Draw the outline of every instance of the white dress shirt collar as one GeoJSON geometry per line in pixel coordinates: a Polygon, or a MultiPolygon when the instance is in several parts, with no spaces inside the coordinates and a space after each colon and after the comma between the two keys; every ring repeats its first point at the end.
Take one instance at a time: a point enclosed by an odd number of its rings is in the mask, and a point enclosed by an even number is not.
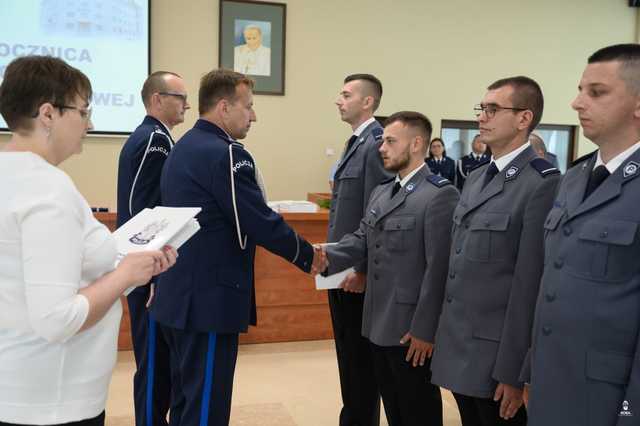
{"type": "Polygon", "coordinates": [[[375,121],[375,119],[374,117],[370,117],[369,119],[364,122],[359,126],[356,129],[353,134],[354,135],[357,137],[359,137],[362,132],[364,131],[367,126],[375,121]]]}
{"type": "Polygon", "coordinates": [[[594,165],[594,169],[600,165],[605,165],[610,174],[613,174],[625,160],[633,154],[636,150],[640,148],[640,141],[633,145],[610,160],[605,164],[602,159],[600,150],[598,150],[597,157],[596,161],[594,165]]]}
{"type": "Polygon", "coordinates": [[[403,178],[401,180],[398,174],[396,177],[395,182],[399,182],[401,187],[404,187],[418,171],[422,169],[425,165],[425,163],[422,163],[422,164],[414,169],[403,178]]]}
{"type": "Polygon", "coordinates": [[[499,172],[503,170],[507,165],[521,153],[530,146],[530,142],[526,142],[525,144],[511,152],[503,156],[496,160],[492,155],[492,160],[496,165],[499,172]]]}

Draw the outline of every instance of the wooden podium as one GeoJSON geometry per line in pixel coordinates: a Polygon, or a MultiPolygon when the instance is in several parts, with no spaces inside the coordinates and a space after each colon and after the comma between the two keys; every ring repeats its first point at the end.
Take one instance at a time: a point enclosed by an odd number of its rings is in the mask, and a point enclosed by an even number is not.
{"type": "MultiPolygon", "coordinates": [[[[314,279],[310,276],[302,272],[288,262],[258,246],[256,253],[255,267],[256,301],[259,326],[250,328],[248,333],[240,335],[240,343],[257,343],[327,339],[332,338],[332,328],[326,292],[315,290],[314,279]]],[[[282,213],[283,217],[292,228],[311,243],[322,242],[326,240],[328,221],[328,211],[323,210],[316,213],[282,213]]],[[[123,313],[118,344],[119,350],[131,350],[131,330],[126,299],[122,297],[123,313]]],[[[116,226],[116,213],[95,213],[95,217],[113,231],[116,226]]]]}

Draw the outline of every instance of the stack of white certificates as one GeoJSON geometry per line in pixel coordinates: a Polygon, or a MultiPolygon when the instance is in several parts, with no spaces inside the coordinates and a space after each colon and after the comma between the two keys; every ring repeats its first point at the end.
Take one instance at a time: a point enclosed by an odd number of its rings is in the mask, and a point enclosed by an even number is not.
{"type": "Polygon", "coordinates": [[[268,202],[269,207],[270,207],[275,211],[279,213],[314,213],[318,211],[318,205],[312,202],[301,200],[283,200],[279,201],[272,201],[268,202]]]}
{"type": "Polygon", "coordinates": [[[202,208],[170,207],[156,207],[152,209],[146,208],[116,230],[113,234],[116,240],[118,253],[116,264],[129,253],[150,250],[158,250],[168,244],[177,250],[181,246],[193,236],[201,228],[195,216],[200,212],[202,208]]]}

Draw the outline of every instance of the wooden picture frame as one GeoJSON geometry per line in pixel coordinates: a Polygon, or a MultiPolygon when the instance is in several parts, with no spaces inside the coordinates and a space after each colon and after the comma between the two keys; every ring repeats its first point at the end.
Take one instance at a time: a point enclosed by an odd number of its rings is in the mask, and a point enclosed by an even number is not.
{"type": "Polygon", "coordinates": [[[219,21],[219,67],[231,69],[245,74],[255,81],[254,94],[285,95],[286,4],[282,3],[264,2],[245,0],[220,0],[219,21]]]}

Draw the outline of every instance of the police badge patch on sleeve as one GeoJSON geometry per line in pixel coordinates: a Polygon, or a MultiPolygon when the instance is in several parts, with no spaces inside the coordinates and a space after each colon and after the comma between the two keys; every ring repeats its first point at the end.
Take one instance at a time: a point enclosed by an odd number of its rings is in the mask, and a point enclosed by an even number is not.
{"type": "Polygon", "coordinates": [[[625,400],[622,403],[621,409],[619,413],[619,417],[630,417],[634,415],[630,409],[630,405],[629,401],[625,400]]]}

